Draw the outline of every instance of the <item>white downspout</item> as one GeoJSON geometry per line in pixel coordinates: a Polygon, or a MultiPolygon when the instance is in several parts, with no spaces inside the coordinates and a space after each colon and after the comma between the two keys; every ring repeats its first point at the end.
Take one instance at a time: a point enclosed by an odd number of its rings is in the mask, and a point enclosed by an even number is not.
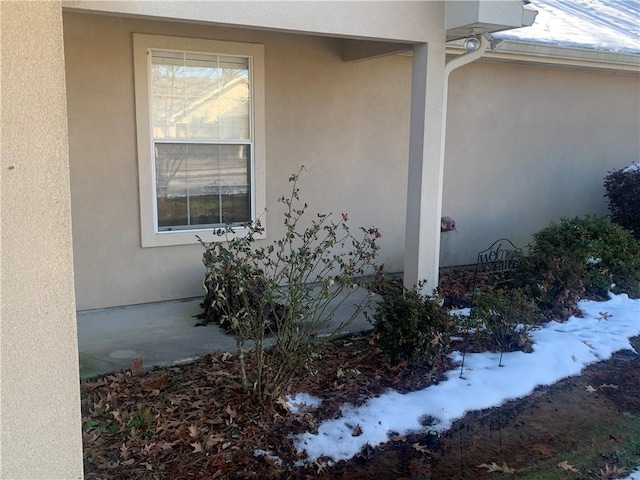
{"type": "MultiPolygon", "coordinates": [[[[480,58],[485,52],[489,42],[484,35],[480,35],[480,44],[477,49],[467,52],[447,62],[445,66],[445,92],[444,101],[446,105],[447,100],[448,78],[451,72],[456,69],[474,61],[480,58]]],[[[446,116],[446,107],[444,110],[446,116]]]]}
{"type": "MultiPolygon", "coordinates": [[[[468,64],[480,58],[485,52],[490,42],[486,39],[484,35],[480,35],[480,46],[475,50],[469,51],[447,62],[444,69],[444,88],[443,96],[441,146],[439,162],[439,172],[440,172],[437,204],[438,222],[442,216],[442,203],[443,191],[444,169],[448,103],[448,90],[449,76],[452,71],[458,68],[468,64]]],[[[437,235],[435,256],[437,267],[435,273],[435,285],[438,285],[438,277],[440,258],[440,235],[437,235]]],[[[439,224],[436,228],[440,228],[439,224]]]]}

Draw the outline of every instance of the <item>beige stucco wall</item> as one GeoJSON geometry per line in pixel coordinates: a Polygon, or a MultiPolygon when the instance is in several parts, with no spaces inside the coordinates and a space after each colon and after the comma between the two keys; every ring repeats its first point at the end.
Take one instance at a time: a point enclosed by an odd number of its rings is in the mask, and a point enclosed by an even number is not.
{"type": "MultiPolygon", "coordinates": [[[[406,195],[411,58],[395,56],[347,64],[340,59],[341,40],[297,35],[66,13],[64,17],[65,48],[68,95],[69,136],[77,302],[80,309],[145,302],[200,295],[202,273],[201,246],[140,248],[140,233],[132,52],[132,32],[160,34],[263,43],[265,47],[267,210],[277,210],[276,198],[288,191],[288,176],[304,164],[307,168],[300,186],[312,212],[348,212],[353,225],[377,225],[383,232],[381,259],[393,270],[402,270],[406,195]]],[[[279,217],[270,214],[267,219],[269,239],[281,232],[279,217]]]]}
{"type": "MultiPolygon", "coordinates": [[[[146,302],[199,295],[202,272],[200,246],[140,248],[140,238],[131,34],[135,32],[263,43],[265,47],[267,170],[267,209],[276,210],[276,198],[288,189],[287,177],[304,163],[308,169],[302,184],[303,193],[313,211],[348,211],[353,224],[378,225],[383,232],[381,259],[392,272],[403,268],[412,58],[400,55],[349,64],[341,61],[341,40],[332,38],[70,13],[64,14],[67,73],[76,290],[79,309],[146,302]]],[[[559,216],[607,212],[601,181],[607,171],[639,159],[638,77],[568,70],[476,63],[453,72],[450,87],[443,212],[457,221],[458,231],[442,235],[441,259],[444,266],[474,262],[476,252],[502,235],[524,246],[533,232],[559,216]]],[[[269,238],[280,233],[279,218],[269,214],[269,238]]]]}
{"type": "Polygon", "coordinates": [[[608,214],[602,183],[607,172],[640,160],[640,80],[638,76],[480,63],[475,63],[452,73],[450,81],[449,113],[444,185],[443,215],[456,219],[458,231],[442,234],[441,259],[443,265],[456,265],[475,262],[477,252],[504,235],[519,245],[524,247],[531,239],[530,234],[545,226],[549,220],[585,214],[608,214]]]}
{"type": "Polygon", "coordinates": [[[71,225],[61,6],[59,2],[3,2],[0,7],[2,106],[0,110],[1,146],[1,238],[0,247],[1,265],[0,298],[1,337],[0,479],[82,479],[82,449],[78,361],[71,242],[71,225]]]}

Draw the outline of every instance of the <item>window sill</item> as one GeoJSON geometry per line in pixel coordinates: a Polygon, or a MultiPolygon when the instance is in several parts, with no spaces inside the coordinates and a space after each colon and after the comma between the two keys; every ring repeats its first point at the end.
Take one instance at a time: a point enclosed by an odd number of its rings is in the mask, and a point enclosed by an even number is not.
{"type": "MultiPolygon", "coordinates": [[[[233,232],[226,235],[215,235],[215,229],[200,229],[160,232],[154,233],[143,231],[141,245],[144,248],[198,244],[200,243],[197,237],[199,237],[205,242],[222,242],[236,238],[240,238],[246,236],[249,231],[247,227],[234,227],[233,232]]],[[[265,233],[254,234],[255,239],[266,239],[265,233]]]]}

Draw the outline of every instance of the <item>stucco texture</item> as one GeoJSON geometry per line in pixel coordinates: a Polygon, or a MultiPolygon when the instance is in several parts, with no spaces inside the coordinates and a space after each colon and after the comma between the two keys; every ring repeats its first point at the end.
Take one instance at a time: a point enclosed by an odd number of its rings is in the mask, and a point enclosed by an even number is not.
{"type": "MultiPolygon", "coordinates": [[[[276,199],[289,190],[287,178],[303,164],[307,167],[300,187],[312,212],[348,212],[353,225],[376,225],[382,230],[381,259],[389,271],[402,271],[403,265],[409,144],[412,62],[410,56],[393,56],[351,63],[341,61],[341,39],[304,35],[92,15],[67,12],[64,17],[75,272],[78,309],[88,309],[202,295],[201,246],[140,248],[140,234],[132,48],[132,32],[258,43],[265,45],[266,129],[266,182],[268,241],[282,233],[276,199]]],[[[441,266],[473,263],[475,254],[503,235],[522,246],[530,241],[531,234],[553,219],[587,213],[607,213],[601,181],[608,171],[639,159],[639,83],[637,75],[618,75],[563,69],[483,63],[475,63],[454,71],[450,78],[442,214],[456,220],[458,230],[441,236],[441,266]]]]}
{"type": "Polygon", "coordinates": [[[78,310],[202,295],[202,248],[198,245],[149,248],[140,247],[140,235],[132,47],[132,32],[260,43],[265,45],[267,242],[282,234],[277,198],[289,191],[288,176],[306,165],[300,187],[311,212],[347,212],[354,227],[376,225],[383,231],[381,258],[393,271],[402,269],[407,171],[411,58],[394,56],[364,62],[344,63],[340,56],[341,43],[338,39],[149,21],[68,13],[64,16],[75,271],[78,310]]]}
{"type": "Polygon", "coordinates": [[[623,167],[640,159],[640,79],[638,75],[620,75],[554,68],[541,68],[480,63],[474,63],[452,73],[450,80],[449,109],[444,184],[443,215],[456,219],[457,232],[443,233],[441,244],[441,261],[444,266],[476,263],[476,253],[501,237],[510,238],[517,245],[523,247],[531,241],[531,235],[552,220],[579,215],[608,213],[603,181],[608,171],[623,167]]]}
{"type": "Polygon", "coordinates": [[[71,242],[71,227],[61,8],[59,2],[3,2],[0,6],[2,40],[1,71],[2,106],[1,111],[1,261],[1,394],[0,422],[1,428],[0,477],[4,479],[82,479],[82,455],[78,361],[71,242]]]}

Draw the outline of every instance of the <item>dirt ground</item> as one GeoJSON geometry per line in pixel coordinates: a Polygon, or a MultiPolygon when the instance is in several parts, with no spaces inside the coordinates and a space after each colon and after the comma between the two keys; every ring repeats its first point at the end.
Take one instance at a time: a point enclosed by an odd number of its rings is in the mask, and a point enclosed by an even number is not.
{"type": "MultiPolygon", "coordinates": [[[[532,395],[489,410],[470,413],[439,438],[436,446],[424,433],[397,438],[378,448],[366,450],[351,460],[331,467],[314,464],[301,469],[291,466],[296,458],[288,434],[314,428],[322,419],[335,416],[343,402],[360,403],[390,387],[403,391],[422,388],[437,380],[438,370],[448,367],[403,369],[392,368],[372,352],[367,336],[340,339],[323,357],[316,374],[301,379],[295,388],[324,398],[320,410],[304,416],[292,416],[280,409],[262,412],[238,389],[235,362],[224,354],[209,356],[191,365],[158,370],[137,378],[123,372],[82,384],[85,473],[86,479],[148,479],[271,478],[294,479],[318,478],[333,479],[407,479],[470,480],[511,476],[543,480],[583,478],[594,479],[619,478],[620,471],[604,475],[607,469],[640,462],[640,356],[629,351],[618,352],[610,360],[587,367],[581,376],[565,379],[550,387],[538,388],[532,395]],[[257,448],[274,452],[287,463],[279,465],[264,455],[254,455],[257,448]],[[557,467],[564,461],[567,469],[557,467]]],[[[640,352],[640,337],[632,341],[640,352]]]]}
{"type": "MultiPolygon", "coordinates": [[[[631,461],[640,466],[640,356],[630,351],[622,351],[613,355],[612,359],[587,367],[581,376],[568,378],[549,387],[539,388],[531,395],[496,408],[469,413],[440,438],[438,448],[424,452],[415,443],[426,446],[428,441],[425,435],[417,435],[387,444],[343,465],[323,478],[360,479],[422,479],[477,480],[513,476],[517,478],[562,479],[585,478],[601,479],[618,478],[625,473],[621,470],[616,471],[616,466],[631,461]],[[493,463],[500,468],[505,466],[516,471],[490,471],[493,463]],[[630,452],[621,452],[624,442],[634,444],[630,452]],[[574,460],[583,464],[579,470],[574,460]],[[557,465],[566,465],[566,469],[557,465]]],[[[631,342],[640,353],[640,336],[631,342]]]]}
{"type": "MultiPolygon", "coordinates": [[[[329,467],[326,462],[294,466],[300,459],[292,447],[291,434],[315,430],[323,420],[336,417],[344,403],[358,405],[390,388],[402,392],[422,389],[437,382],[452,366],[446,358],[434,365],[391,366],[375,346],[371,334],[361,334],[332,341],[292,387],[292,391],[309,393],[324,400],[316,411],[299,415],[289,413],[283,400],[268,408],[258,408],[255,398],[242,392],[238,364],[230,354],[216,352],[188,365],[160,369],[134,377],[128,370],[81,383],[85,478],[111,480],[129,479],[162,480],[211,479],[367,479],[478,480],[508,477],[529,480],[606,480],[624,477],[631,467],[640,465],[640,354],[620,350],[609,360],[589,366],[580,376],[567,378],[551,386],[538,388],[530,395],[495,408],[469,413],[438,438],[422,433],[392,438],[387,444],[364,450],[351,460],[329,467]],[[278,460],[263,452],[272,452],[278,460]]],[[[445,288],[465,300],[464,272],[445,276],[445,288]]],[[[631,341],[640,353],[640,336],[631,341]]],[[[213,324],[202,328],[222,328],[213,324]]]]}

